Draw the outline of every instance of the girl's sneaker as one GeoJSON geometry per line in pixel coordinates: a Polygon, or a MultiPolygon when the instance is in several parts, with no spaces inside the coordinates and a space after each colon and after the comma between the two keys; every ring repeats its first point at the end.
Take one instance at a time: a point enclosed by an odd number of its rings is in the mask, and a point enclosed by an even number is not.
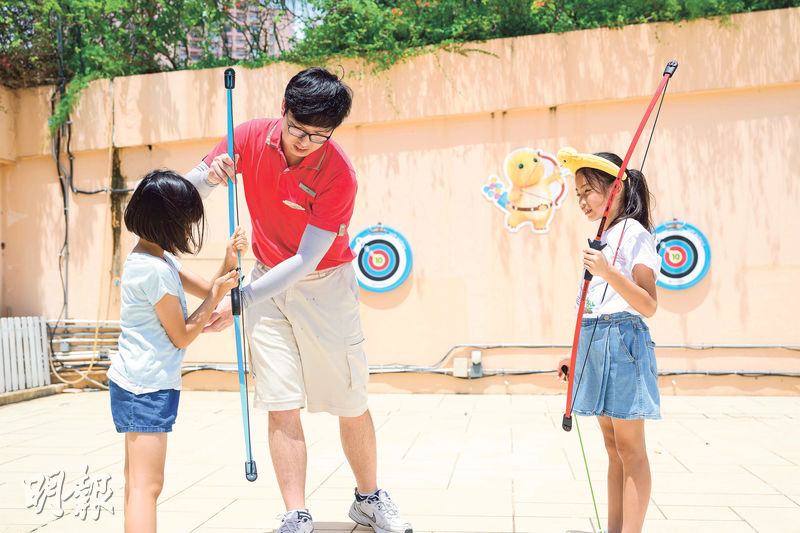
{"type": "Polygon", "coordinates": [[[350,518],[358,524],[371,527],[377,533],[413,533],[411,524],[400,517],[396,506],[384,490],[379,490],[367,496],[361,496],[356,488],[355,495],[355,500],[351,506],[349,513],[350,518]]]}
{"type": "Polygon", "coordinates": [[[314,528],[312,518],[310,514],[307,510],[294,510],[275,517],[281,520],[281,524],[275,533],[314,533],[314,528]]]}

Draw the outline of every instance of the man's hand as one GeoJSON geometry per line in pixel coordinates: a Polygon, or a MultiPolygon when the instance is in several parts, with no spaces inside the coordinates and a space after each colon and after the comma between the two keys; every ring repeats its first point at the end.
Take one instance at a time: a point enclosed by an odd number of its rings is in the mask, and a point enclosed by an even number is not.
{"type": "Polygon", "coordinates": [[[209,318],[209,321],[202,331],[205,332],[218,332],[223,330],[232,325],[234,321],[231,309],[231,301],[229,297],[225,297],[219,304],[212,313],[209,318]]]}
{"type": "MultiPolygon", "coordinates": [[[[211,163],[207,178],[208,182],[214,185],[219,184],[227,186],[229,177],[235,184],[236,180],[235,167],[233,162],[226,152],[215,157],[211,163]]],[[[235,155],[238,164],[239,154],[235,155]]]]}

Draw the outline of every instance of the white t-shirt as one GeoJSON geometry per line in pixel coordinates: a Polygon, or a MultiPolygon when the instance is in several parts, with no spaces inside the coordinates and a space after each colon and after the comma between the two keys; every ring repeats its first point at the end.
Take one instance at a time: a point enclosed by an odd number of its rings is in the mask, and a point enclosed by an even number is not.
{"type": "Polygon", "coordinates": [[[111,364],[107,376],[122,388],[137,395],[161,390],[181,388],[181,366],[186,350],[177,348],[169,338],[153,307],[166,294],[178,296],[185,320],[188,315],[184,292],[179,273],[181,266],[175,257],[165,252],[163,259],[144,253],[131,252],[126,260],[121,281],[121,332],[118,352],[110,354],[111,364]]]}
{"type": "MultiPolygon", "coordinates": [[[[657,277],[661,267],[661,256],[657,253],[654,237],[636,220],[629,218],[618,222],[602,234],[601,242],[608,245],[601,251],[611,266],[619,244],[616,262],[612,265],[628,279],[633,281],[632,270],[635,265],[642,264],[651,269],[657,277]],[[623,239],[620,244],[620,235],[623,239]]],[[[623,311],[636,315],[641,315],[609,285],[602,277],[594,276],[589,285],[583,317],[592,317],[602,314],[610,314],[623,311]],[[602,297],[605,290],[605,298],[602,297]]],[[[576,301],[576,309],[579,304],[580,292],[576,301]]]]}

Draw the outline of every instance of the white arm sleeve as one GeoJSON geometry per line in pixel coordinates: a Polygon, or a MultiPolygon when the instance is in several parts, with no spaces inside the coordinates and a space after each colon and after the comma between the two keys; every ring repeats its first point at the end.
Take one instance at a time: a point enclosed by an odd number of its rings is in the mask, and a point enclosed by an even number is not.
{"type": "Polygon", "coordinates": [[[203,160],[183,177],[193,184],[200,194],[203,199],[207,198],[211,191],[219,184],[213,184],[208,181],[208,176],[210,168],[203,160]]]}
{"type": "Polygon", "coordinates": [[[336,238],[336,233],[321,229],[307,224],[295,255],[278,264],[257,280],[242,288],[242,301],[245,308],[256,302],[269,298],[287,289],[315,270],[319,263],[325,255],[336,238]]]}

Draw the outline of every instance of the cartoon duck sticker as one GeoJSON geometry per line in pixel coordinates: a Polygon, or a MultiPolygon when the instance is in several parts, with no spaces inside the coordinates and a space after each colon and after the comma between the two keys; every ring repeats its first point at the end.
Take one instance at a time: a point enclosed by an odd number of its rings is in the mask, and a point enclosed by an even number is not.
{"type": "Polygon", "coordinates": [[[482,189],[485,197],[506,213],[506,227],[513,232],[528,224],[535,233],[547,233],[556,209],[560,207],[566,192],[565,176],[569,171],[560,168],[555,157],[550,154],[531,148],[520,148],[508,154],[504,162],[505,183],[496,175],[492,175],[482,189]]]}

